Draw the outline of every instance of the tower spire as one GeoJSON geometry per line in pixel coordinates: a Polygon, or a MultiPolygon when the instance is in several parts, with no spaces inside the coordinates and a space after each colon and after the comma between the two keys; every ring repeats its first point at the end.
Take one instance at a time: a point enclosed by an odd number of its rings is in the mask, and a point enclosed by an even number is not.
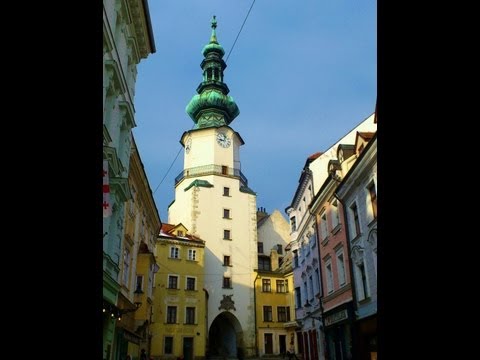
{"type": "Polygon", "coordinates": [[[196,90],[198,94],[194,95],[187,106],[186,111],[195,123],[195,128],[217,127],[230,124],[239,114],[239,110],[237,105],[232,97],[228,95],[229,91],[228,87],[224,82],[224,71],[227,66],[223,58],[225,52],[222,46],[218,42],[216,32],[217,24],[216,17],[214,14],[211,23],[212,32],[209,43],[205,45],[202,51],[204,58],[200,65],[203,71],[203,80],[199,85],[196,90]]]}
{"type": "Polygon", "coordinates": [[[213,17],[211,21],[212,35],[211,33],[210,43],[218,44],[218,42],[216,36],[216,30],[217,24],[216,17],[214,14],[213,17]]]}

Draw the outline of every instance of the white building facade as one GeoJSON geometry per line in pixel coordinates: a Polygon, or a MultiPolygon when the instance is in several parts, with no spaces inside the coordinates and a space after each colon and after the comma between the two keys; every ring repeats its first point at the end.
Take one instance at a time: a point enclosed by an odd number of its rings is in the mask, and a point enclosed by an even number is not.
{"type": "MultiPolygon", "coordinates": [[[[323,315],[321,304],[322,291],[319,246],[319,233],[326,230],[321,225],[316,223],[315,217],[310,210],[312,200],[319,191],[329,175],[328,170],[329,161],[337,159],[339,147],[343,144],[352,144],[356,142],[357,132],[376,132],[376,125],[374,113],[361,122],[324,152],[315,153],[308,158],[301,173],[298,186],[290,206],[285,209],[291,224],[290,246],[293,253],[293,263],[294,271],[296,318],[299,322],[300,327],[297,332],[298,351],[302,353],[305,360],[325,360],[325,343],[323,329],[324,325],[321,319],[323,315]]],[[[345,161],[343,170],[345,174],[353,165],[354,161],[345,161]]]]}
{"type": "Polygon", "coordinates": [[[207,356],[241,357],[254,355],[255,343],[254,270],[257,266],[257,252],[256,195],[248,186],[248,181],[240,169],[240,147],[245,143],[240,135],[229,125],[238,114],[239,110],[232,97],[228,95],[229,89],[223,81],[223,72],[226,67],[223,57],[224,51],[216,39],[216,22],[215,17],[212,22],[212,34],[209,42],[203,49],[204,59],[201,64],[204,79],[197,89],[198,94],[193,97],[187,107],[187,112],[195,123],[194,129],[184,132],[180,140],[184,148],[184,169],[175,180],[175,200],[169,207],[169,223],[181,223],[190,230],[191,234],[205,240],[205,289],[207,293],[207,329],[208,333],[207,346],[207,356]]]}

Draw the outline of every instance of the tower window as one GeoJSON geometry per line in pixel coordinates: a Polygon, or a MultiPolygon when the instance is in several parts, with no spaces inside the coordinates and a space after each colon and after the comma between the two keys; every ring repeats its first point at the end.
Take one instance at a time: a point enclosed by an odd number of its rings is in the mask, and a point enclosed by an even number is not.
{"type": "Polygon", "coordinates": [[[228,175],[228,167],[224,165],[222,165],[222,174],[224,175],[228,175]]]}
{"type": "Polygon", "coordinates": [[[231,279],[230,277],[224,277],[223,280],[223,288],[232,288],[231,279]]]}
{"type": "Polygon", "coordinates": [[[228,219],[232,218],[230,216],[230,209],[223,209],[223,217],[224,219],[228,219]]]}
{"type": "Polygon", "coordinates": [[[230,188],[228,187],[224,187],[223,190],[223,196],[230,196],[230,188]]]}
{"type": "Polygon", "coordinates": [[[230,256],[224,256],[224,259],[223,266],[229,266],[231,265],[230,260],[230,256]]]}
{"type": "Polygon", "coordinates": [[[229,230],[224,230],[224,237],[222,237],[226,240],[231,240],[231,231],[229,230]]]}

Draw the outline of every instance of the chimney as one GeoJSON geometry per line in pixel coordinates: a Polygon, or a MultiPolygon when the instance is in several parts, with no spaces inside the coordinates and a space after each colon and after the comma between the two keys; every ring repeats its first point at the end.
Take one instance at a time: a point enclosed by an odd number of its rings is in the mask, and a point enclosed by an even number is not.
{"type": "Polygon", "coordinates": [[[258,208],[257,209],[257,223],[264,218],[268,216],[268,215],[264,207],[260,207],[258,208]]]}

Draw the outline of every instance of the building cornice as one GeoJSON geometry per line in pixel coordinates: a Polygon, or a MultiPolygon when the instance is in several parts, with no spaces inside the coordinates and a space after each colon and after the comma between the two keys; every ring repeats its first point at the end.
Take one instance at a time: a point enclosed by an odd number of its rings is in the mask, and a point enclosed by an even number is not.
{"type": "Polygon", "coordinates": [[[354,184],[357,177],[368,167],[376,162],[376,146],[377,132],[375,134],[364,149],[352,167],[348,172],[336,189],[335,194],[338,198],[342,199],[346,197],[349,192],[354,188],[353,184],[354,184]]]}

